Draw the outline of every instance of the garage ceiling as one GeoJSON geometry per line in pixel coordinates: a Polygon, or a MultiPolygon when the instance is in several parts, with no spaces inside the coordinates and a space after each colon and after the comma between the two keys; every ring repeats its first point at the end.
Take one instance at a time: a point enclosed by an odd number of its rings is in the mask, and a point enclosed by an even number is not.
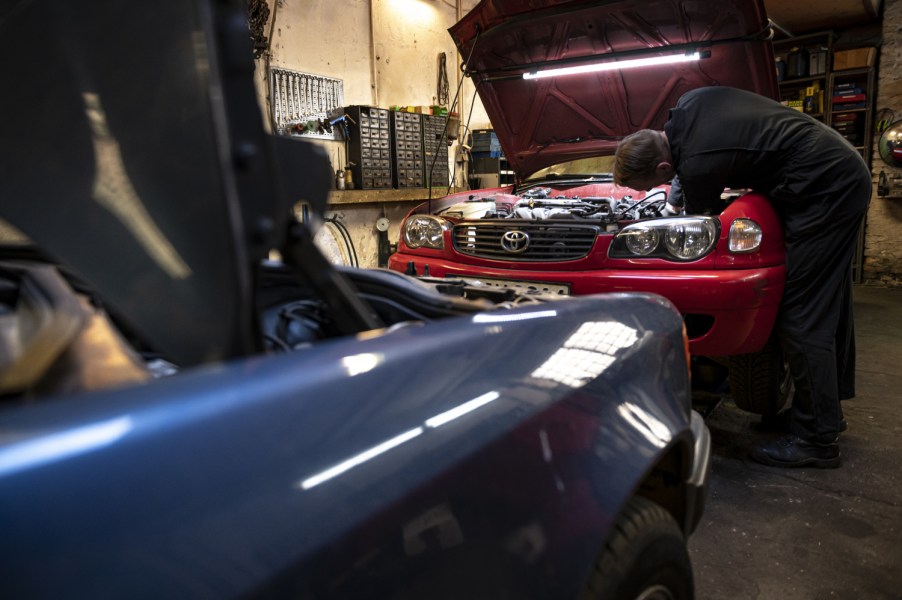
{"type": "Polygon", "coordinates": [[[879,17],[882,0],[764,0],[769,18],[793,35],[825,30],[841,30],[876,22],[879,17]]]}

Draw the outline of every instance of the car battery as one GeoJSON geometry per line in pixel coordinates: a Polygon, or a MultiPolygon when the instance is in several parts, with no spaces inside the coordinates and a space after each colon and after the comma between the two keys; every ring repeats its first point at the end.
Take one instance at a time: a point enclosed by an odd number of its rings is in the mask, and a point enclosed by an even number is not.
{"type": "Polygon", "coordinates": [[[424,164],[426,175],[426,185],[434,187],[439,186],[447,187],[449,183],[449,167],[448,138],[445,130],[446,118],[429,115],[422,115],[423,121],[422,127],[423,131],[424,164]]]}
{"type": "Polygon", "coordinates": [[[422,124],[422,115],[418,113],[395,111],[389,111],[390,135],[393,162],[392,179],[394,187],[400,188],[424,187],[424,173],[425,175],[422,124]]]}
{"type": "Polygon", "coordinates": [[[346,106],[343,111],[350,117],[347,154],[352,173],[354,189],[392,189],[392,158],[389,110],[367,106],[346,106]]]}

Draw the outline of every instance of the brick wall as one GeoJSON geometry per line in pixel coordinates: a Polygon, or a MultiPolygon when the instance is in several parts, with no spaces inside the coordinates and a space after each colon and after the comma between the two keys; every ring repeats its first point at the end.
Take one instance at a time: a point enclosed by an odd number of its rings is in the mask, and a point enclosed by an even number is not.
{"type": "MultiPolygon", "coordinates": [[[[876,179],[881,170],[898,173],[902,170],[889,167],[876,153],[876,143],[872,162],[875,184],[867,220],[862,273],[864,283],[871,284],[902,287],[902,199],[879,198],[877,194],[876,179]]],[[[876,109],[888,108],[894,111],[896,120],[902,120],[902,2],[890,1],[885,3],[882,28],[883,42],[880,50],[876,109]]]]}

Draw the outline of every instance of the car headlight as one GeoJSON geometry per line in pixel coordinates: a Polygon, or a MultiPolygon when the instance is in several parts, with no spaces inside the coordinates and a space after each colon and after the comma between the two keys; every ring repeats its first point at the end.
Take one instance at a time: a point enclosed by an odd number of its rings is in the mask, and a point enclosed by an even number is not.
{"type": "Polygon", "coordinates": [[[689,261],[696,260],[706,255],[715,247],[719,234],[719,220],[711,217],[682,217],[678,218],[657,219],[634,223],[623,228],[615,237],[609,249],[609,257],[617,258],[653,257],[676,261],[689,261]]]}
{"type": "Polygon", "coordinates": [[[735,219],[731,225],[728,240],[729,251],[737,253],[746,253],[755,251],[759,248],[762,240],[762,231],[760,226],[755,222],[749,219],[735,219]]]}
{"type": "Polygon", "coordinates": [[[447,222],[443,219],[428,215],[414,215],[407,219],[404,224],[403,232],[404,240],[408,247],[412,248],[425,247],[437,249],[442,249],[444,244],[444,232],[447,227],[447,222]]]}

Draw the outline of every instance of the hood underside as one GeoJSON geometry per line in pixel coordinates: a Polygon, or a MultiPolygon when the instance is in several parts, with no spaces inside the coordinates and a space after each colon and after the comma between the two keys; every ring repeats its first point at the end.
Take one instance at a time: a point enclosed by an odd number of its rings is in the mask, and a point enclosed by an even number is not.
{"type": "Polygon", "coordinates": [[[540,0],[525,2],[517,0],[484,0],[449,30],[463,57],[509,163],[521,178],[555,163],[593,155],[612,154],[622,137],[642,128],[661,129],[681,94],[703,86],[724,85],[749,90],[775,99],[779,97],[767,16],[761,0],[637,0],[600,2],[540,0]],[[697,51],[706,56],[698,61],[525,80],[522,75],[544,69],[697,51]]]}

